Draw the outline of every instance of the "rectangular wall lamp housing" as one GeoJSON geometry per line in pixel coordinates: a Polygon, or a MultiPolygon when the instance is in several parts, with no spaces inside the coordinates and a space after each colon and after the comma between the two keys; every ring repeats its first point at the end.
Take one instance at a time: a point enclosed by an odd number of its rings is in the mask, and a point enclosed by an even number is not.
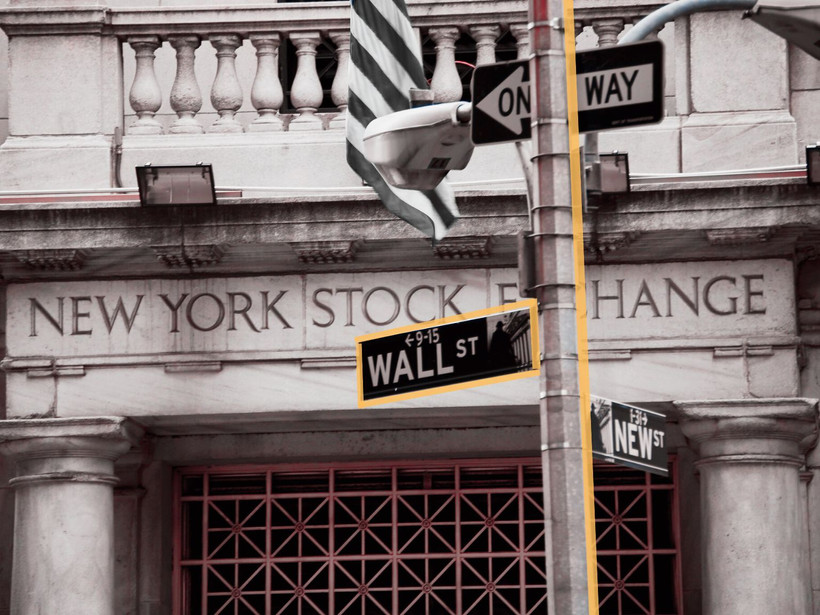
{"type": "Polygon", "coordinates": [[[209,164],[158,166],[148,165],[136,167],[136,171],[141,205],[146,206],[210,205],[216,205],[216,196],[212,168],[209,164]]]}

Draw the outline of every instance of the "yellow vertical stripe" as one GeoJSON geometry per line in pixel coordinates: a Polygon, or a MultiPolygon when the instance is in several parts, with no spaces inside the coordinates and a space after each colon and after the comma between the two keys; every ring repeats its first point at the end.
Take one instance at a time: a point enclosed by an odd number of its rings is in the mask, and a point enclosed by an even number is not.
{"type": "Polygon", "coordinates": [[[579,364],[580,421],[582,429],[583,475],[589,614],[598,615],[597,569],[594,497],[591,442],[590,409],[590,387],[588,357],[587,326],[583,238],[583,215],[580,146],[578,119],[577,87],[575,55],[575,30],[573,0],[564,0],[564,27],[568,108],[570,165],[573,226],[573,242],[576,292],[577,343],[579,364]]]}

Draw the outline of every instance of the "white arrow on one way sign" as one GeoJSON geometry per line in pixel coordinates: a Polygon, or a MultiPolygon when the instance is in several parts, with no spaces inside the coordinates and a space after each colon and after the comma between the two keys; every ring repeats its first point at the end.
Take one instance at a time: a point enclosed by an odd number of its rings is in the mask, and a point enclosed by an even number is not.
{"type": "Polygon", "coordinates": [[[524,67],[520,66],[486,96],[476,104],[476,107],[502,125],[508,130],[517,135],[522,133],[521,120],[530,117],[530,93],[529,82],[523,82],[524,67]]]}

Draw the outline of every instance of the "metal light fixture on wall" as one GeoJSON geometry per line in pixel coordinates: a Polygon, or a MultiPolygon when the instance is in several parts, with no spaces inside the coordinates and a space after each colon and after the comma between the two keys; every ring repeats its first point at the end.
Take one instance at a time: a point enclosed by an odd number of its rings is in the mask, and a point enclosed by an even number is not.
{"type": "Polygon", "coordinates": [[[136,169],[141,205],[146,206],[181,205],[216,205],[216,198],[212,168],[211,164],[161,166],[153,166],[149,164],[136,169]]]}
{"type": "Polygon", "coordinates": [[[596,160],[587,163],[586,186],[587,192],[602,194],[625,193],[630,192],[629,170],[628,153],[616,151],[608,154],[599,154],[596,160]]]}
{"type": "Polygon", "coordinates": [[[820,185],[820,142],[818,144],[806,147],[806,165],[807,183],[811,185],[820,185]]]}

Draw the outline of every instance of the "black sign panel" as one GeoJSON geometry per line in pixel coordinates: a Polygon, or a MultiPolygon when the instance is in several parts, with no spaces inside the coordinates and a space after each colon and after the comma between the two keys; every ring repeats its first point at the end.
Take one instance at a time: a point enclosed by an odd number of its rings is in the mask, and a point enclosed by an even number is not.
{"type": "Polygon", "coordinates": [[[471,85],[473,105],[471,128],[471,140],[476,145],[526,140],[531,138],[531,109],[529,69],[529,61],[513,61],[480,66],[475,69],[471,85]]]}
{"type": "Polygon", "coordinates": [[[668,476],[668,463],[665,436],[665,415],[656,412],[594,396],[591,399],[590,419],[592,438],[592,452],[594,458],[635,468],[663,476],[668,476]]]}
{"type": "Polygon", "coordinates": [[[384,333],[357,338],[357,369],[360,407],[481,384],[535,375],[538,369],[538,354],[534,347],[533,319],[537,314],[534,300],[512,303],[509,308],[494,308],[434,321],[427,325],[405,327],[384,333]]]}
{"type": "Polygon", "coordinates": [[[663,44],[656,40],[577,52],[576,57],[576,74],[577,78],[579,131],[583,133],[658,122],[664,117],[663,44]]]}

